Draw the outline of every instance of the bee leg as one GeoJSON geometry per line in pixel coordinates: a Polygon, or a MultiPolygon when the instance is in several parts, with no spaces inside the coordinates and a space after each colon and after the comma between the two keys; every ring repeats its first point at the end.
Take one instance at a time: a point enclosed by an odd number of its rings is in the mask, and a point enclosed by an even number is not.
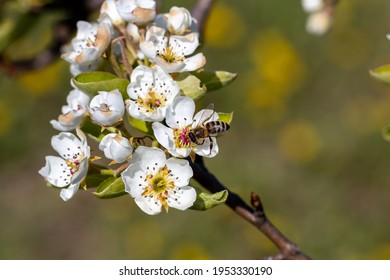
{"type": "Polygon", "coordinates": [[[213,148],[213,141],[211,137],[212,136],[209,136],[210,144],[210,149],[209,154],[210,156],[213,148]]]}

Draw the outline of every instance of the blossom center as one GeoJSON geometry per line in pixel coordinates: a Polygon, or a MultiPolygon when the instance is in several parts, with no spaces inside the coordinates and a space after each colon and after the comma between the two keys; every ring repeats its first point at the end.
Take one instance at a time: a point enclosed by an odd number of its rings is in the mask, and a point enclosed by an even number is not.
{"type": "Polygon", "coordinates": [[[160,50],[157,50],[157,55],[164,59],[166,62],[171,63],[178,62],[182,62],[184,59],[184,55],[182,56],[180,56],[177,52],[174,47],[168,44],[160,50]]]}
{"type": "Polygon", "coordinates": [[[84,157],[84,154],[77,153],[79,154],[74,154],[71,159],[66,160],[66,164],[68,168],[71,175],[75,174],[79,169],[80,164],[83,160],[85,156],[84,157]]]}
{"type": "Polygon", "coordinates": [[[186,126],[185,128],[178,129],[174,129],[174,136],[175,144],[177,148],[188,148],[191,146],[192,142],[188,134],[190,131],[190,126],[186,126]]]}
{"type": "Polygon", "coordinates": [[[171,192],[175,193],[174,189],[175,187],[174,182],[171,177],[171,172],[166,165],[159,169],[156,173],[152,174],[148,174],[146,177],[146,181],[147,185],[143,191],[142,195],[146,197],[150,197],[159,200],[164,207],[167,212],[169,207],[168,204],[168,199],[171,192]]]}
{"type": "Polygon", "coordinates": [[[164,106],[167,100],[165,96],[163,94],[159,94],[155,92],[155,91],[151,89],[148,93],[146,97],[147,98],[139,98],[137,99],[137,103],[141,106],[145,108],[146,112],[154,111],[158,109],[159,107],[164,106]]]}

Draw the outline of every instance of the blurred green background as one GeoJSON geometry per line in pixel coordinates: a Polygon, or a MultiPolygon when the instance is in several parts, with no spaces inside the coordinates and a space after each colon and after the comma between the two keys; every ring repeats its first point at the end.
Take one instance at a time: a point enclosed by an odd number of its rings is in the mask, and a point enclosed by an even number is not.
{"type": "MultiPolygon", "coordinates": [[[[385,36],[390,30],[390,0],[341,0],[336,9],[332,31],[321,37],[309,35],[305,30],[306,15],[297,1],[244,1],[225,0],[217,2],[210,17],[202,47],[207,59],[206,69],[236,72],[240,75],[233,84],[217,92],[211,93],[198,104],[199,108],[213,102],[217,111],[235,111],[231,131],[219,139],[220,151],[218,157],[206,160],[206,165],[224,184],[248,200],[251,190],[261,195],[269,217],[277,227],[313,259],[390,259],[390,144],[382,138],[381,129],[390,123],[390,89],[369,77],[368,70],[390,62],[390,43],[385,36]]],[[[98,200],[88,191],[81,191],[71,200],[65,203],[59,197],[59,191],[47,187],[38,170],[45,164],[44,155],[55,154],[50,145],[51,136],[57,134],[48,121],[57,117],[70,89],[68,65],[60,60],[47,68],[15,77],[0,74],[0,248],[0,259],[258,259],[277,253],[277,249],[263,235],[224,205],[206,212],[172,211],[155,216],[149,216],[140,211],[129,196],[108,200],[98,200]]],[[[194,1],[163,1],[164,13],[173,5],[186,5],[189,9],[194,1]]]]}

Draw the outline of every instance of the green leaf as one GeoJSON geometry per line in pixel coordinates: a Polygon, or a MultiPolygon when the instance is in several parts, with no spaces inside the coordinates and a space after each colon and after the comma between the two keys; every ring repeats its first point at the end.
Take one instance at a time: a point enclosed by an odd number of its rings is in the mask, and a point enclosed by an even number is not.
{"type": "Polygon", "coordinates": [[[134,118],[130,116],[129,117],[129,122],[131,125],[132,126],[138,130],[149,135],[154,136],[152,126],[152,122],[148,122],[134,118]]]}
{"type": "Polygon", "coordinates": [[[218,113],[219,119],[217,120],[230,124],[233,118],[233,112],[229,113],[219,113],[221,112],[218,113]]]}
{"type": "Polygon", "coordinates": [[[107,72],[95,71],[97,72],[88,72],[82,73],[77,76],[73,79],[74,84],[80,89],[84,91],[93,95],[97,95],[99,91],[111,91],[117,88],[121,93],[124,99],[128,98],[127,93],[127,87],[130,81],[126,79],[119,78],[115,75],[111,73],[107,72]]]}
{"type": "Polygon", "coordinates": [[[390,125],[388,126],[387,126],[382,129],[382,133],[383,137],[386,141],[390,141],[390,125]]]}
{"type": "Polygon", "coordinates": [[[373,70],[369,70],[370,75],[379,81],[380,81],[388,85],[390,85],[390,65],[384,65],[373,70]]]}
{"type": "Polygon", "coordinates": [[[195,76],[188,73],[179,73],[176,78],[176,82],[177,82],[181,90],[182,94],[196,100],[202,97],[207,91],[207,89],[205,85],[201,85],[201,80],[196,77],[195,76]]]}
{"type": "Polygon", "coordinates": [[[197,198],[193,205],[189,209],[203,211],[214,207],[225,202],[228,196],[228,192],[229,191],[225,190],[212,194],[204,193],[202,192],[198,194],[197,193],[197,198]]]}
{"type": "Polygon", "coordinates": [[[94,193],[95,196],[102,199],[114,198],[126,194],[125,189],[124,183],[121,177],[110,177],[102,182],[94,193]]]}
{"type": "Polygon", "coordinates": [[[226,86],[236,79],[237,75],[237,74],[224,71],[208,71],[200,70],[192,74],[201,80],[202,84],[206,87],[208,92],[220,89],[221,88],[226,86]]]}
{"type": "Polygon", "coordinates": [[[100,186],[102,182],[106,180],[111,177],[112,177],[111,175],[101,174],[91,174],[86,177],[85,182],[87,188],[94,188],[100,186]]]}

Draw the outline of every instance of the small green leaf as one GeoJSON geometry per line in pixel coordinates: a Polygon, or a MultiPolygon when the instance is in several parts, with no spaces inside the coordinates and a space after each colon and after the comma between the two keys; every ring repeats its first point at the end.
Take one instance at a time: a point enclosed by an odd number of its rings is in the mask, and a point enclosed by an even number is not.
{"type": "Polygon", "coordinates": [[[233,118],[233,112],[229,113],[219,113],[221,112],[218,113],[219,119],[217,120],[230,124],[233,118]]]}
{"type": "Polygon", "coordinates": [[[85,184],[87,188],[93,188],[97,187],[104,181],[111,177],[113,177],[112,176],[104,174],[92,174],[87,176],[85,180],[85,184]]]}
{"type": "Polygon", "coordinates": [[[390,65],[384,65],[373,70],[369,70],[370,75],[379,81],[380,81],[388,85],[390,85],[390,65]]]}
{"type": "Polygon", "coordinates": [[[207,91],[207,89],[205,85],[201,85],[201,80],[200,80],[196,77],[195,76],[188,73],[179,73],[176,78],[176,82],[177,82],[181,90],[182,94],[196,100],[202,97],[207,91]]]}
{"type": "Polygon", "coordinates": [[[129,122],[131,125],[132,126],[138,130],[149,135],[153,136],[152,122],[148,122],[134,118],[130,116],[129,117],[129,122]]]}
{"type": "Polygon", "coordinates": [[[74,84],[80,89],[90,94],[97,95],[99,91],[111,91],[115,89],[119,90],[124,98],[128,98],[127,93],[127,87],[130,81],[126,79],[119,78],[115,75],[111,73],[107,72],[95,71],[97,72],[88,72],[82,73],[77,76],[73,79],[74,84]]]}
{"type": "Polygon", "coordinates": [[[390,125],[388,126],[387,126],[382,129],[382,133],[383,137],[386,141],[390,141],[390,125]]]}
{"type": "Polygon", "coordinates": [[[214,207],[225,202],[227,199],[228,195],[228,191],[224,190],[213,194],[203,193],[204,192],[197,194],[197,198],[193,205],[189,209],[203,211],[214,207]]]}
{"type": "Polygon", "coordinates": [[[94,193],[95,196],[102,199],[114,198],[126,194],[125,189],[124,183],[121,177],[110,177],[102,182],[94,193]]]}
{"type": "Polygon", "coordinates": [[[221,88],[226,86],[236,79],[237,75],[237,74],[224,71],[208,71],[200,70],[198,71],[193,73],[193,75],[200,79],[203,85],[206,86],[208,92],[220,89],[221,88]]]}

